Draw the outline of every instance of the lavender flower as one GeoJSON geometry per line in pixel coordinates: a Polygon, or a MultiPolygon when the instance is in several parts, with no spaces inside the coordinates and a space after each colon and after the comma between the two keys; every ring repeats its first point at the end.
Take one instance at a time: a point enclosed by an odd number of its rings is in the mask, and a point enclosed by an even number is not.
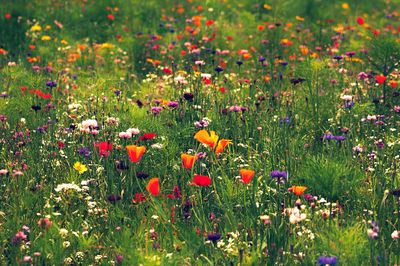
{"type": "Polygon", "coordinates": [[[320,266],[325,265],[336,265],[337,263],[337,257],[335,256],[330,257],[328,256],[320,256],[318,259],[318,263],[320,266]]]}

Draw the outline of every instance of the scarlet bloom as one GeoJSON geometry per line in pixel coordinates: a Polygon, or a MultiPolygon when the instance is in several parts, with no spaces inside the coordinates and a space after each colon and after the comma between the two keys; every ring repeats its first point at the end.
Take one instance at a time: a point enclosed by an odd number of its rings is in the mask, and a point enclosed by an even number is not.
{"type": "Polygon", "coordinates": [[[296,195],[297,196],[299,196],[304,195],[302,194],[306,191],[307,187],[303,186],[292,186],[290,189],[292,193],[296,195]]]}
{"type": "Polygon", "coordinates": [[[182,164],[183,162],[183,167],[190,170],[194,165],[194,164],[198,157],[197,155],[181,154],[182,164]]]}
{"type": "Polygon", "coordinates": [[[12,18],[11,17],[11,15],[12,14],[9,13],[5,14],[5,18],[8,19],[12,18]]]}
{"type": "Polygon", "coordinates": [[[141,193],[136,193],[135,195],[135,199],[131,201],[135,204],[140,203],[146,201],[146,197],[141,193]]]}
{"type": "Polygon", "coordinates": [[[142,157],[146,150],[146,147],[144,146],[128,145],[127,147],[126,145],[126,150],[127,150],[130,161],[135,163],[139,161],[142,157]]]}
{"type": "Polygon", "coordinates": [[[114,21],[115,20],[115,16],[111,14],[110,13],[107,17],[109,20],[114,21]]]}
{"type": "Polygon", "coordinates": [[[159,178],[155,178],[155,176],[153,179],[152,177],[146,187],[146,190],[154,196],[158,196],[160,193],[160,189],[159,178]]]}
{"type": "Polygon", "coordinates": [[[357,20],[357,22],[359,25],[363,25],[365,22],[363,18],[362,17],[358,17],[357,20]]]}
{"type": "Polygon", "coordinates": [[[381,85],[384,84],[385,80],[386,82],[386,77],[382,75],[377,75],[379,76],[375,76],[375,79],[377,83],[381,85]]]}
{"type": "Polygon", "coordinates": [[[207,22],[206,20],[206,25],[209,26],[213,25],[213,24],[216,22],[212,20],[208,20],[207,22]]]}
{"type": "Polygon", "coordinates": [[[193,179],[192,180],[192,184],[194,184],[198,186],[210,186],[212,183],[212,181],[210,177],[202,175],[199,175],[195,174],[193,179]]]}
{"type": "Polygon", "coordinates": [[[150,140],[156,137],[158,135],[155,133],[144,133],[142,137],[141,135],[139,138],[139,140],[150,140]]]}
{"type": "Polygon", "coordinates": [[[112,143],[105,142],[101,142],[99,143],[95,143],[94,147],[99,148],[99,153],[101,156],[105,156],[105,157],[109,156],[109,151],[111,151],[113,146],[112,147],[112,143]]]}
{"type": "Polygon", "coordinates": [[[245,184],[250,183],[253,177],[254,177],[255,171],[248,169],[240,169],[239,172],[241,176],[242,180],[243,183],[245,184]]]}

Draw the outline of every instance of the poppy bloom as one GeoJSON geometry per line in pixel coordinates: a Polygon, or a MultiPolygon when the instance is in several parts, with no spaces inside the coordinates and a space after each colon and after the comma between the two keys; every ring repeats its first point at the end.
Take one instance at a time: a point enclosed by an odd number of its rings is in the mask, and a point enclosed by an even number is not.
{"type": "Polygon", "coordinates": [[[183,162],[183,167],[189,170],[194,166],[194,164],[198,157],[197,155],[181,154],[182,164],[183,162]]]}
{"type": "Polygon", "coordinates": [[[375,79],[377,83],[381,85],[384,84],[385,80],[386,82],[386,77],[382,75],[377,75],[379,76],[375,76],[375,79]]]}
{"type": "Polygon", "coordinates": [[[199,186],[210,186],[212,183],[212,181],[210,177],[202,175],[199,175],[195,174],[193,179],[192,180],[192,184],[199,186]]]}
{"type": "Polygon", "coordinates": [[[146,147],[144,146],[128,145],[127,147],[126,145],[126,150],[127,150],[130,161],[135,163],[139,161],[142,157],[146,150],[146,147]]]}
{"type": "Polygon", "coordinates": [[[111,14],[107,15],[107,17],[110,21],[114,21],[115,20],[115,16],[111,14]]]}
{"type": "Polygon", "coordinates": [[[159,178],[151,178],[149,182],[146,187],[146,190],[154,196],[158,196],[160,192],[160,189],[159,178]]]}
{"type": "Polygon", "coordinates": [[[251,181],[254,176],[255,172],[253,170],[247,169],[240,169],[239,172],[241,176],[242,180],[243,183],[246,184],[250,182],[251,182],[251,181]]]}
{"type": "Polygon", "coordinates": [[[222,153],[226,146],[232,143],[231,140],[223,139],[221,139],[218,143],[218,144],[215,151],[216,154],[222,153]]]}
{"type": "Polygon", "coordinates": [[[303,195],[307,188],[308,187],[302,186],[293,186],[289,189],[290,191],[291,192],[297,196],[299,196],[303,195]]]}
{"type": "Polygon", "coordinates": [[[105,156],[105,157],[109,156],[109,151],[113,150],[112,149],[112,143],[105,142],[101,142],[99,143],[95,143],[94,147],[99,148],[99,153],[101,156],[105,156]]]}
{"type": "Polygon", "coordinates": [[[363,18],[362,17],[358,17],[357,20],[357,22],[359,25],[363,25],[365,22],[363,18]]]}
{"type": "Polygon", "coordinates": [[[156,133],[144,133],[142,137],[141,135],[139,138],[139,140],[150,140],[158,136],[157,135],[156,133]]]}
{"type": "Polygon", "coordinates": [[[215,131],[210,131],[210,133],[209,133],[205,130],[200,130],[195,134],[194,138],[198,141],[209,146],[210,148],[214,148],[216,145],[218,141],[219,136],[215,134],[215,131]]]}

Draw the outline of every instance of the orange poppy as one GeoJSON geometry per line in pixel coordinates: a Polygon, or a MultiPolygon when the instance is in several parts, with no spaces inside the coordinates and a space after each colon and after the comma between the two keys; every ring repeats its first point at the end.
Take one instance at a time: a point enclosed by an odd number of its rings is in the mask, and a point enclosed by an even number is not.
{"type": "Polygon", "coordinates": [[[242,178],[242,182],[245,184],[249,183],[249,181],[250,183],[253,177],[254,177],[255,171],[248,169],[240,169],[239,172],[242,178]]]}
{"type": "Polygon", "coordinates": [[[197,159],[197,155],[181,154],[182,164],[183,162],[183,167],[187,169],[191,169],[194,165],[194,164],[197,159]]]}
{"type": "Polygon", "coordinates": [[[126,150],[127,150],[130,161],[135,163],[139,161],[142,157],[146,150],[146,147],[144,146],[128,145],[127,147],[126,145],[126,150]]]}
{"type": "Polygon", "coordinates": [[[227,146],[233,142],[230,140],[225,139],[221,139],[218,143],[218,144],[215,151],[216,154],[222,153],[226,146],[227,146]]]}
{"type": "Polygon", "coordinates": [[[192,179],[192,184],[199,186],[210,186],[212,183],[212,181],[210,177],[202,175],[199,175],[195,174],[193,180],[192,179]]]}
{"type": "Polygon", "coordinates": [[[159,178],[158,178],[155,177],[150,179],[146,187],[146,190],[154,196],[158,196],[160,193],[160,189],[159,178]]]}
{"type": "Polygon", "coordinates": [[[300,196],[306,191],[307,187],[305,186],[292,186],[291,188],[291,192],[295,194],[296,196],[300,196]]]}
{"type": "Polygon", "coordinates": [[[207,145],[211,148],[214,148],[216,145],[218,141],[219,136],[215,134],[215,131],[210,131],[210,133],[209,134],[205,129],[199,131],[195,134],[194,138],[200,142],[207,145]]]}

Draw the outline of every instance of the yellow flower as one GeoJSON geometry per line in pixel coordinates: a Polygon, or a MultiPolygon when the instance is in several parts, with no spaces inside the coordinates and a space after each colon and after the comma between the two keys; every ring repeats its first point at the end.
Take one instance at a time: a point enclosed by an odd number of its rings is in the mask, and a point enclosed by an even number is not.
{"type": "Polygon", "coordinates": [[[270,5],[266,4],[265,3],[263,7],[265,8],[263,9],[271,10],[272,8],[270,5]]]}
{"type": "Polygon", "coordinates": [[[79,162],[76,162],[73,167],[74,167],[74,169],[78,171],[81,174],[87,171],[89,169],[86,167],[87,166],[79,162]]]}
{"type": "Polygon", "coordinates": [[[66,45],[69,43],[67,41],[63,39],[62,41],[61,39],[61,44],[66,45]]]}
{"type": "Polygon", "coordinates": [[[101,49],[113,49],[115,46],[113,44],[109,43],[104,43],[102,44],[101,45],[101,49]]]}
{"type": "Polygon", "coordinates": [[[31,31],[41,31],[42,29],[40,25],[39,24],[35,24],[35,25],[31,27],[31,31]]]}
{"type": "Polygon", "coordinates": [[[342,6],[343,9],[349,9],[349,4],[347,3],[343,3],[342,6]]]}
{"type": "Polygon", "coordinates": [[[42,36],[41,40],[44,41],[50,41],[51,39],[51,37],[47,35],[43,36],[42,36]]]}

